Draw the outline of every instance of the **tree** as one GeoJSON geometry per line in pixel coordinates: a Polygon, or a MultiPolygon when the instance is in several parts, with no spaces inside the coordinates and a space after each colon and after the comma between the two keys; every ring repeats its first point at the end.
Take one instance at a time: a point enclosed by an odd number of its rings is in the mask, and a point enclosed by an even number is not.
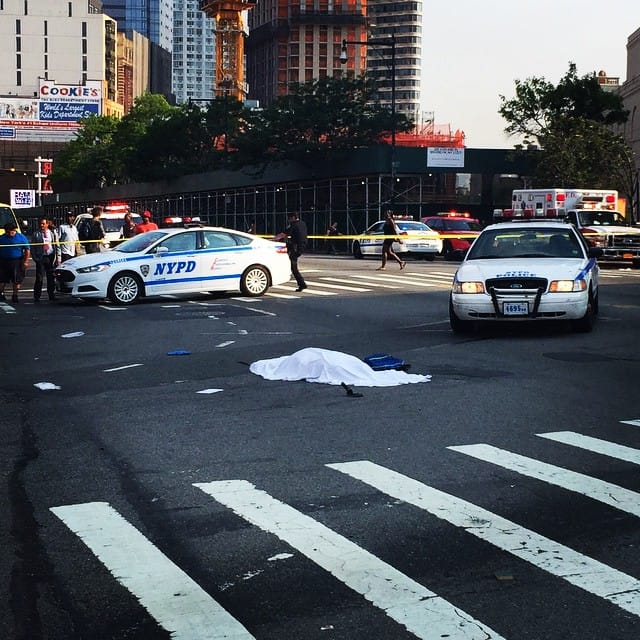
{"type": "Polygon", "coordinates": [[[542,140],[551,129],[557,129],[559,123],[566,122],[573,118],[580,118],[606,125],[624,124],[628,117],[628,111],[624,110],[622,98],[616,94],[603,90],[595,75],[591,74],[578,78],[575,63],[569,63],[569,69],[558,85],[554,86],[543,78],[531,78],[525,81],[515,80],[516,97],[508,100],[503,94],[499,96],[501,104],[498,112],[508,123],[505,132],[510,135],[522,135],[528,144],[536,142],[542,147],[542,140]]]}
{"type": "Polygon", "coordinates": [[[50,178],[56,192],[82,190],[112,184],[118,177],[118,155],[114,148],[113,139],[119,125],[119,120],[112,116],[92,116],[80,120],[81,126],[75,139],[71,141],[65,146],[57,157],[54,166],[54,171],[50,178]]]}
{"type": "Polygon", "coordinates": [[[509,123],[505,129],[506,134],[523,136],[525,147],[535,142],[540,148],[534,179],[535,185],[543,186],[609,188],[617,189],[630,204],[633,211],[638,207],[634,199],[636,192],[636,174],[632,151],[622,136],[615,134],[612,127],[627,122],[629,112],[624,109],[622,98],[615,93],[603,90],[594,74],[578,77],[575,64],[570,63],[568,71],[556,87],[542,78],[531,78],[525,81],[515,80],[515,98],[510,99],[500,96],[501,105],[498,113],[509,123]]]}
{"type": "MultiPolygon", "coordinates": [[[[149,152],[149,145],[144,143],[149,129],[156,124],[170,119],[175,112],[177,108],[170,105],[164,97],[158,94],[145,93],[136,99],[130,112],[120,120],[114,138],[114,144],[118,158],[119,174],[118,178],[120,183],[134,182],[140,179],[140,173],[145,174],[146,165],[150,163],[149,152]]],[[[155,152],[151,159],[156,162],[155,152]]]]}
{"type": "MultiPolygon", "coordinates": [[[[302,84],[293,85],[288,95],[279,98],[265,110],[249,119],[246,130],[238,138],[238,148],[244,158],[248,156],[248,149],[254,155],[260,149],[263,159],[278,159],[287,158],[300,161],[312,154],[317,157],[330,151],[366,147],[378,143],[390,135],[393,125],[391,111],[381,107],[374,102],[376,82],[361,76],[356,78],[345,77],[335,78],[325,77],[302,84]]],[[[395,128],[397,132],[410,130],[413,124],[404,113],[396,113],[395,128]]]]}

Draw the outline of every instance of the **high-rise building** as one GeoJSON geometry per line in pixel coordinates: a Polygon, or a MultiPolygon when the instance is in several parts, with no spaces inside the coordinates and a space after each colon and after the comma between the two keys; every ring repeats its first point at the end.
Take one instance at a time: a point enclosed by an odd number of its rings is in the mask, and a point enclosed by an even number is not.
{"type": "Polygon", "coordinates": [[[215,41],[214,36],[215,20],[208,18],[204,12],[200,10],[200,0],[175,0],[173,14],[173,50],[172,73],[172,90],[178,103],[203,100],[208,101],[215,97],[214,87],[215,83],[215,41]]]}
{"type": "MultiPolygon", "coordinates": [[[[409,116],[414,121],[420,124],[420,99],[422,52],[422,0],[393,1],[385,0],[368,0],[367,13],[370,30],[370,38],[381,40],[395,38],[395,84],[396,110],[409,116]]],[[[381,48],[368,47],[367,72],[378,80],[380,103],[388,107],[391,103],[391,64],[388,47],[381,48]]]]}
{"type": "Polygon", "coordinates": [[[149,50],[146,58],[148,66],[145,72],[147,83],[146,90],[163,95],[171,102],[175,101],[171,89],[173,33],[173,0],[106,0],[102,3],[104,12],[117,21],[118,30],[126,33],[127,37],[135,42],[134,31],[149,40],[149,50]]]}
{"type": "Polygon", "coordinates": [[[248,16],[249,36],[246,43],[247,75],[249,98],[256,99],[262,104],[269,104],[279,96],[287,94],[292,83],[303,83],[326,76],[339,77],[345,70],[359,72],[364,70],[366,56],[354,56],[345,66],[340,61],[343,40],[358,42],[366,39],[366,12],[367,0],[313,0],[315,2],[282,0],[260,0],[248,16]]]}

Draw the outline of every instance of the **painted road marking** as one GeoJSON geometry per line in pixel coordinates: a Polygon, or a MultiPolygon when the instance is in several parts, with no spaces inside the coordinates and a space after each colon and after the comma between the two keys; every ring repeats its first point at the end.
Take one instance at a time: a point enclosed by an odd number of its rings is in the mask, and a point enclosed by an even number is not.
{"type": "MultiPolygon", "coordinates": [[[[354,275],[355,278],[365,278],[378,281],[383,281],[404,284],[409,284],[414,286],[430,288],[434,287],[443,286],[438,284],[415,279],[410,276],[398,276],[390,274],[384,274],[386,275],[374,276],[366,276],[354,275]]],[[[419,275],[417,277],[423,278],[425,276],[419,275]]]]}
{"type": "Polygon", "coordinates": [[[50,508],[52,512],[72,531],[82,540],[117,580],[135,596],[158,624],[169,632],[173,640],[255,640],[251,634],[188,576],[106,502],[94,502],[50,508]]]}
{"type": "Polygon", "coordinates": [[[622,445],[620,445],[596,438],[573,432],[566,431],[535,434],[539,437],[544,438],[604,455],[635,464],[640,465],[640,450],[622,445]]]}
{"type": "Polygon", "coordinates": [[[640,419],[633,419],[635,420],[621,421],[622,423],[634,426],[640,426],[640,419]]]}
{"type": "Polygon", "coordinates": [[[464,529],[469,533],[553,575],[557,576],[586,591],[601,597],[636,616],[640,616],[640,581],[628,575],[473,504],[368,461],[328,464],[327,466],[359,480],[391,496],[420,508],[441,519],[464,529]]]}
{"type": "Polygon", "coordinates": [[[132,364],[125,365],[118,367],[116,367],[108,369],[104,369],[103,372],[113,372],[141,366],[144,366],[143,363],[134,363],[132,364]]]}
{"type": "Polygon", "coordinates": [[[501,639],[499,635],[444,599],[332,530],[242,480],[231,480],[193,484],[200,489],[234,511],[238,515],[256,526],[277,536],[371,602],[418,637],[427,640],[444,637],[453,640],[501,639]]]}
{"type": "MultiPolygon", "coordinates": [[[[313,281],[307,281],[307,285],[314,286],[319,286],[328,288],[348,291],[361,292],[367,292],[371,291],[370,289],[343,285],[331,284],[327,282],[321,281],[323,282],[313,281]]],[[[323,280],[327,280],[327,278],[323,278],[323,280]]]]}
{"type": "Polygon", "coordinates": [[[534,478],[593,499],[612,507],[640,517],[640,494],[611,483],[594,478],[586,475],[533,459],[485,444],[475,444],[463,446],[451,446],[447,448],[496,465],[528,477],[534,478]]]}
{"type": "MultiPolygon", "coordinates": [[[[310,294],[324,296],[331,296],[338,295],[334,292],[330,292],[318,290],[311,289],[307,288],[304,292],[306,294],[310,294]]],[[[275,285],[271,288],[279,289],[287,291],[292,291],[294,290],[290,287],[279,285],[275,285]]],[[[292,297],[297,297],[296,295],[292,297]]]]}
{"type": "MultiPolygon", "coordinates": [[[[323,281],[342,283],[354,285],[361,285],[364,283],[360,281],[351,280],[346,278],[326,277],[322,277],[323,281]]],[[[392,285],[387,284],[383,284],[376,282],[371,285],[379,288],[394,289],[399,289],[399,287],[392,285]]],[[[363,284],[368,284],[367,282],[363,284]]]]}

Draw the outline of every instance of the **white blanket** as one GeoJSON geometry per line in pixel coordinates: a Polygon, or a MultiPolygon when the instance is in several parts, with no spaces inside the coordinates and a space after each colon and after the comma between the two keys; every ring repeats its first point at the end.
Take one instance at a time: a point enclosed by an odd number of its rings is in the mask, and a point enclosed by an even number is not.
{"type": "Polygon", "coordinates": [[[345,384],[354,386],[371,387],[380,387],[422,382],[430,382],[431,375],[410,374],[403,371],[390,370],[384,371],[375,371],[363,361],[354,356],[340,352],[310,347],[298,351],[292,355],[257,361],[250,365],[250,371],[266,379],[294,381],[299,380],[336,385],[345,384]]]}

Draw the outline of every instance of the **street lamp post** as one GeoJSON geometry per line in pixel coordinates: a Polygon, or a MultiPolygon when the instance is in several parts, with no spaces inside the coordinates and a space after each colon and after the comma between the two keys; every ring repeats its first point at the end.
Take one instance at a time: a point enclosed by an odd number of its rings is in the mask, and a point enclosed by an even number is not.
{"type": "Polygon", "coordinates": [[[397,165],[396,156],[396,48],[396,43],[395,32],[389,38],[379,39],[371,39],[367,41],[351,41],[343,40],[342,47],[339,59],[342,64],[346,63],[348,59],[347,50],[347,45],[353,45],[370,47],[375,48],[388,48],[390,52],[391,76],[391,184],[391,190],[390,203],[392,207],[395,202],[395,185],[397,165]]]}

